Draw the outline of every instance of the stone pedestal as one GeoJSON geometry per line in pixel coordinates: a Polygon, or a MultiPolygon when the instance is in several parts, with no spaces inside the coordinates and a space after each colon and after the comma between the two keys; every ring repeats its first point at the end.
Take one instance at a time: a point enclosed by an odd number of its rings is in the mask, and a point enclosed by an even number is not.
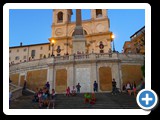
{"type": "Polygon", "coordinates": [[[86,52],[85,48],[85,44],[86,42],[85,38],[81,37],[77,38],[79,37],[73,39],[73,52],[72,50],[73,54],[76,53],[77,55],[77,52],[85,53],[86,52]]]}

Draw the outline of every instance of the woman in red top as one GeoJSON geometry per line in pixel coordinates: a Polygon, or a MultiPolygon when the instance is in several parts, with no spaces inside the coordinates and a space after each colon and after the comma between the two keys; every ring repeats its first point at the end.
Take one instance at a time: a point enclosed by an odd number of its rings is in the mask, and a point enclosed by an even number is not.
{"type": "Polygon", "coordinates": [[[68,88],[66,90],[66,96],[69,96],[70,94],[70,87],[68,85],[68,88]]]}

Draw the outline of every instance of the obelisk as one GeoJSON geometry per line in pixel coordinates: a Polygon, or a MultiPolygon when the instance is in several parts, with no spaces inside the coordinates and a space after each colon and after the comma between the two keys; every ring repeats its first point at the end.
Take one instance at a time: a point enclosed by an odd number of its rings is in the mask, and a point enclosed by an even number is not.
{"type": "Polygon", "coordinates": [[[84,53],[87,51],[85,50],[86,42],[84,32],[82,25],[81,14],[81,10],[80,9],[76,9],[76,25],[74,31],[73,40],[72,44],[73,42],[73,54],[76,53],[74,54],[80,53],[84,53]]]}

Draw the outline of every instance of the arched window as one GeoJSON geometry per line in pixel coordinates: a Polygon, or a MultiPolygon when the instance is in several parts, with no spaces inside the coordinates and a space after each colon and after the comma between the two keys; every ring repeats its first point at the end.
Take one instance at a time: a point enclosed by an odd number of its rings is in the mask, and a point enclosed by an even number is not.
{"type": "Polygon", "coordinates": [[[57,20],[58,18],[57,22],[59,23],[63,22],[63,13],[61,12],[60,11],[57,15],[57,20]]]}
{"type": "Polygon", "coordinates": [[[96,9],[96,18],[98,18],[102,17],[102,9],[96,9]]]}
{"type": "MultiPolygon", "coordinates": [[[[84,35],[88,35],[87,31],[85,29],[84,31],[84,35]]],[[[73,37],[75,34],[75,32],[73,32],[72,35],[73,37]]]]}

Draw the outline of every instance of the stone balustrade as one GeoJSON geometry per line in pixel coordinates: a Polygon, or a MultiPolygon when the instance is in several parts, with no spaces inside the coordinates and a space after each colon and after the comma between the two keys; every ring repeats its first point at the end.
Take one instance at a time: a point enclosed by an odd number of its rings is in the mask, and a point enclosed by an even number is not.
{"type": "Polygon", "coordinates": [[[9,90],[12,94],[11,100],[13,100],[21,96],[22,96],[22,87],[17,86],[11,83],[9,85],[9,90]]]}
{"type": "Polygon", "coordinates": [[[108,59],[108,61],[115,60],[128,61],[132,60],[135,61],[140,60],[138,61],[143,61],[144,59],[144,55],[136,54],[130,54],[114,53],[111,54],[107,53],[100,54],[94,53],[90,53],[92,54],[81,54],[71,55],[59,56],[47,58],[40,59],[36,60],[28,61],[21,63],[10,65],[10,72],[17,70],[30,69],[37,68],[48,67],[48,65],[57,64],[66,62],[70,62],[77,61],[75,62],[82,61],[90,61],[90,60],[94,61],[103,60],[107,61],[108,59]]]}
{"type": "Polygon", "coordinates": [[[144,55],[138,54],[118,54],[118,58],[121,60],[144,60],[144,55]]]}

